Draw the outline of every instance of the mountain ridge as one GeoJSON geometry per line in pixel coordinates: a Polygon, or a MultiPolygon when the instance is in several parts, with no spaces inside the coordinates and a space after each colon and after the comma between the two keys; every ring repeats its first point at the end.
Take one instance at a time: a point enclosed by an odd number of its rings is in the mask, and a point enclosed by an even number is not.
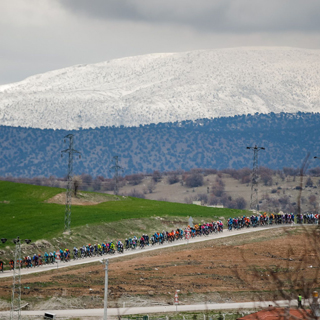
{"type": "Polygon", "coordinates": [[[282,112],[295,113],[300,112],[320,112],[320,50],[312,50],[283,47],[244,47],[238,48],[205,50],[176,53],[161,53],[117,59],[95,64],[74,66],[33,76],[17,83],[0,86],[0,125],[19,127],[62,129],[72,130],[110,126],[121,126],[132,127],[143,125],[209,118],[224,117],[259,113],[282,112]]]}

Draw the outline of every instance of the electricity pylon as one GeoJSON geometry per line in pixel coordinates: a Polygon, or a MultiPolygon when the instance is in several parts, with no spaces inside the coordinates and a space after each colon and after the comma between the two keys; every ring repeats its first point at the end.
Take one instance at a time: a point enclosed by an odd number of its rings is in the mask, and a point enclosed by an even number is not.
{"type": "Polygon", "coordinates": [[[81,153],[73,148],[73,140],[74,136],[71,134],[68,135],[64,137],[64,141],[66,144],[66,139],[69,139],[69,148],[62,151],[61,152],[61,158],[63,155],[63,153],[68,153],[68,171],[67,182],[66,201],[65,216],[64,231],[70,234],[71,214],[72,190],[73,188],[72,182],[73,174],[73,154],[79,154],[79,158],[81,158],[81,153]]]}
{"type": "Polygon", "coordinates": [[[259,211],[259,207],[258,190],[258,152],[261,150],[265,150],[265,148],[263,147],[257,147],[257,145],[253,146],[255,147],[247,147],[247,149],[249,149],[253,150],[253,167],[252,171],[251,188],[251,190],[250,209],[254,210],[259,211]]]}
{"type": "Polygon", "coordinates": [[[118,188],[119,172],[120,171],[124,172],[123,171],[123,168],[118,164],[119,158],[118,156],[114,156],[113,159],[115,165],[111,167],[111,170],[114,170],[115,173],[114,176],[115,183],[114,188],[114,194],[117,195],[118,195],[119,190],[118,188]]]}
{"type": "Polygon", "coordinates": [[[21,256],[21,245],[19,237],[18,237],[12,241],[15,243],[15,252],[13,268],[13,281],[12,292],[11,307],[10,320],[16,320],[14,319],[20,320],[21,318],[21,261],[22,263],[21,256]]]}

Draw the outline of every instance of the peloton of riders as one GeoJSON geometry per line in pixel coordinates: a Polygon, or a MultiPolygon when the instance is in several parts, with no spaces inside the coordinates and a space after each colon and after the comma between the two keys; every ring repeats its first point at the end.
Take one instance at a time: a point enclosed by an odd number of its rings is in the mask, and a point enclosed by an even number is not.
{"type": "MultiPolygon", "coordinates": [[[[77,247],[73,247],[73,254],[72,258],[69,248],[61,249],[47,253],[46,251],[43,257],[39,254],[35,254],[31,257],[28,255],[21,260],[16,262],[16,266],[12,258],[9,262],[10,269],[13,270],[17,265],[28,268],[40,266],[46,264],[54,263],[58,260],[68,262],[71,258],[76,259],[89,257],[107,254],[122,253],[126,250],[135,250],[138,246],[142,249],[150,245],[160,245],[166,242],[171,242],[186,239],[187,235],[191,237],[207,236],[211,233],[223,232],[224,226],[222,220],[199,224],[183,229],[178,227],[176,230],[156,232],[149,237],[146,233],[138,238],[135,236],[125,239],[124,244],[119,240],[115,242],[114,241],[91,244],[84,245],[78,249],[77,247]]],[[[239,229],[277,224],[293,224],[296,216],[292,213],[286,213],[280,212],[277,214],[272,213],[268,214],[264,213],[262,214],[229,218],[227,222],[228,231],[239,229]]],[[[299,224],[314,224],[319,222],[320,216],[317,214],[308,213],[304,214],[298,214],[295,221],[299,224]]],[[[3,271],[4,262],[0,261],[0,271],[3,271]]]]}

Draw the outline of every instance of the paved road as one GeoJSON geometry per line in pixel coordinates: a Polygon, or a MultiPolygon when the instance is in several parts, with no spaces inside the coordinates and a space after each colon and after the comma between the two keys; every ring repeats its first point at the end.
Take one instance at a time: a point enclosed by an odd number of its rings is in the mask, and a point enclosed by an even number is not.
{"type": "MultiPolygon", "coordinates": [[[[132,255],[155,250],[177,246],[183,245],[187,245],[189,243],[195,243],[214,239],[218,239],[244,234],[256,232],[261,232],[272,229],[287,227],[291,227],[294,225],[275,225],[273,226],[268,226],[231,231],[226,230],[222,233],[211,234],[208,236],[203,236],[194,238],[189,240],[189,242],[186,240],[182,240],[176,241],[172,243],[166,243],[162,245],[158,245],[147,247],[143,249],[138,248],[134,250],[127,250],[122,254],[107,255],[89,258],[74,260],[66,263],[64,262],[59,262],[57,263],[29,269],[21,268],[21,275],[25,275],[34,273],[43,272],[51,270],[91,263],[96,262],[105,258],[112,259],[124,256],[132,255]]],[[[0,274],[0,278],[12,277],[12,271],[7,270],[0,274]]]]}
{"type": "MultiPolygon", "coordinates": [[[[146,307],[124,308],[108,308],[108,316],[128,315],[141,314],[163,313],[179,311],[179,312],[186,311],[195,311],[218,310],[228,310],[251,309],[258,309],[265,308],[271,305],[279,307],[293,306],[297,306],[297,300],[290,301],[283,300],[274,302],[273,301],[255,302],[230,303],[212,304],[187,305],[171,306],[162,306],[146,307]]],[[[68,317],[103,317],[104,309],[70,309],[68,310],[58,310],[26,311],[22,311],[22,316],[43,316],[45,312],[49,312],[55,314],[57,318],[68,317]]],[[[0,320],[3,316],[5,320],[10,314],[10,312],[0,312],[0,320]]]]}

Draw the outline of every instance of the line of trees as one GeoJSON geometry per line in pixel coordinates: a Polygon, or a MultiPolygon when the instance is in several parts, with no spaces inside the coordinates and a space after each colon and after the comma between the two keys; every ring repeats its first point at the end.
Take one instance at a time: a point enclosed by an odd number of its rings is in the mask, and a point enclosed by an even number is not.
{"type": "MultiPolygon", "coordinates": [[[[189,188],[201,187],[204,183],[204,177],[210,174],[216,174],[221,178],[222,174],[226,174],[237,180],[243,184],[247,184],[251,182],[251,168],[215,170],[217,169],[204,169],[199,168],[188,171],[181,170],[162,172],[157,170],[152,173],[140,173],[123,176],[118,177],[119,189],[127,184],[134,186],[141,184],[144,179],[151,176],[155,184],[165,179],[168,184],[180,183],[189,188]]],[[[77,182],[79,190],[102,191],[110,191],[114,189],[115,182],[113,178],[107,178],[101,175],[95,177],[86,173],[74,177],[77,182]]],[[[0,177],[0,180],[22,183],[55,187],[65,187],[67,177],[54,177],[56,176],[45,177],[41,176],[31,178],[6,176],[8,177],[0,177]]],[[[259,179],[262,184],[266,186],[272,186],[274,176],[279,176],[283,181],[288,177],[292,177],[293,181],[299,174],[299,168],[291,168],[285,167],[281,170],[274,170],[261,166],[258,170],[259,179]]],[[[309,176],[306,182],[306,186],[314,186],[311,177],[320,177],[320,167],[316,167],[308,170],[307,175],[309,176]]],[[[214,188],[213,193],[220,198],[221,194],[221,182],[217,182],[217,184],[214,188]]]]}

